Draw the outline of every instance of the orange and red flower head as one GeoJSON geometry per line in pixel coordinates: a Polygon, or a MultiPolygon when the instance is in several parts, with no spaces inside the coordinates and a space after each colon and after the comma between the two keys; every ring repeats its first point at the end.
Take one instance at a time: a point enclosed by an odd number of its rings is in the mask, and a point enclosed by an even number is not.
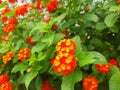
{"type": "Polygon", "coordinates": [[[24,61],[24,59],[27,59],[25,58],[30,57],[30,48],[24,48],[20,50],[18,54],[18,58],[20,61],[24,61]]]}
{"type": "Polygon", "coordinates": [[[117,60],[116,60],[113,58],[109,60],[109,63],[115,66],[118,66],[118,64],[117,60]]]}
{"type": "Polygon", "coordinates": [[[7,64],[7,62],[11,60],[13,58],[14,54],[11,50],[10,52],[9,52],[3,56],[3,63],[6,64],[7,64]]]}
{"type": "Polygon", "coordinates": [[[8,33],[13,31],[15,29],[16,25],[14,24],[8,24],[4,27],[3,31],[5,34],[9,34],[8,33]]]}
{"type": "Polygon", "coordinates": [[[75,42],[73,40],[69,39],[64,39],[60,41],[59,41],[56,46],[56,52],[57,56],[53,59],[51,60],[51,64],[53,64],[53,67],[56,72],[61,74],[68,75],[69,73],[74,71],[77,64],[77,60],[74,56],[74,53],[76,49],[75,42]]]}
{"type": "Polygon", "coordinates": [[[42,81],[42,89],[40,90],[56,90],[56,88],[52,88],[48,81],[44,81],[43,83],[42,81]]]}
{"type": "Polygon", "coordinates": [[[104,74],[106,74],[110,72],[110,64],[109,63],[107,64],[95,64],[95,66],[98,72],[100,72],[104,74]]]}
{"type": "Polygon", "coordinates": [[[13,3],[17,2],[17,0],[8,0],[9,3],[13,3]]]}
{"type": "Polygon", "coordinates": [[[26,5],[21,5],[23,6],[18,6],[15,10],[16,15],[18,16],[22,15],[23,17],[28,11],[28,9],[26,5]]]}
{"type": "Polygon", "coordinates": [[[8,75],[6,74],[2,74],[4,75],[0,75],[0,90],[12,90],[12,85],[8,80],[8,75]]]}
{"type": "Polygon", "coordinates": [[[52,12],[56,10],[58,6],[58,2],[56,0],[52,0],[48,3],[47,8],[48,12],[52,13],[52,12]]]}
{"type": "Polygon", "coordinates": [[[0,75],[0,85],[5,83],[8,82],[8,75],[6,74],[2,74],[4,75],[0,75]]]}
{"type": "Polygon", "coordinates": [[[26,40],[28,44],[32,45],[33,47],[35,44],[36,43],[32,41],[32,37],[34,36],[29,36],[26,40]]]}
{"type": "Polygon", "coordinates": [[[18,19],[15,17],[13,17],[8,20],[8,24],[17,24],[18,23],[18,19]]]}
{"type": "Polygon", "coordinates": [[[97,90],[98,86],[98,81],[95,77],[89,76],[85,78],[84,79],[82,83],[82,87],[83,85],[84,90],[97,90]]]}
{"type": "Polygon", "coordinates": [[[2,11],[2,15],[3,15],[11,11],[11,9],[7,7],[2,11]]]}

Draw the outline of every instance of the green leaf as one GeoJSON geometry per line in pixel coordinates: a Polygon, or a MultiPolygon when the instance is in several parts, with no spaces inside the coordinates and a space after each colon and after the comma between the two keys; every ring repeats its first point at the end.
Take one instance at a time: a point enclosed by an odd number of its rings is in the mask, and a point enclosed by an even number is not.
{"type": "Polygon", "coordinates": [[[53,42],[53,44],[56,44],[57,42],[65,37],[66,36],[60,33],[56,33],[58,34],[55,34],[53,42]]]}
{"type": "Polygon", "coordinates": [[[15,16],[15,11],[12,10],[12,11],[5,13],[4,17],[5,16],[12,16],[10,17],[15,16]]]}
{"type": "Polygon", "coordinates": [[[41,43],[37,43],[34,47],[33,45],[32,52],[32,53],[41,51],[42,50],[46,47],[46,44],[41,43]]]}
{"type": "Polygon", "coordinates": [[[45,54],[47,53],[39,52],[37,61],[40,61],[45,59],[47,55],[45,54]]]}
{"type": "Polygon", "coordinates": [[[51,33],[48,34],[42,38],[42,42],[46,43],[48,45],[46,46],[50,46],[53,42],[55,34],[53,33],[49,34],[51,33]]]}
{"type": "Polygon", "coordinates": [[[9,49],[5,47],[1,48],[0,49],[0,53],[7,53],[5,52],[9,51],[9,49]]]}
{"type": "Polygon", "coordinates": [[[0,8],[4,8],[7,4],[7,2],[2,2],[4,3],[0,4],[0,8]]]}
{"type": "Polygon", "coordinates": [[[109,90],[120,90],[120,72],[115,72],[117,73],[113,74],[111,78],[110,77],[109,86],[109,90]]]}
{"type": "Polygon", "coordinates": [[[27,70],[28,67],[29,66],[22,62],[17,64],[13,67],[13,68],[11,72],[14,73],[18,72],[19,70],[20,72],[23,76],[24,71],[27,70]]]}
{"type": "Polygon", "coordinates": [[[97,30],[101,31],[105,29],[106,27],[104,23],[105,22],[101,22],[97,23],[95,27],[96,27],[97,30]]]}
{"type": "Polygon", "coordinates": [[[104,56],[98,52],[94,51],[89,51],[91,52],[84,52],[80,53],[77,57],[78,59],[78,63],[80,67],[84,66],[85,65],[95,63],[95,64],[98,63],[107,63],[107,62],[104,56]]]}
{"type": "Polygon", "coordinates": [[[111,6],[109,10],[110,11],[120,11],[120,7],[118,6],[111,6]]]}
{"type": "Polygon", "coordinates": [[[75,56],[79,55],[82,51],[81,40],[79,36],[75,36],[75,37],[71,39],[74,40],[76,44],[75,56]]]}
{"type": "Polygon", "coordinates": [[[85,21],[89,21],[98,22],[98,16],[95,14],[85,14],[83,17],[84,22],[85,21]]]}
{"type": "Polygon", "coordinates": [[[112,13],[110,14],[109,14],[106,16],[104,21],[107,26],[109,27],[113,27],[116,22],[118,18],[117,14],[113,13],[112,13]]]}
{"type": "Polygon", "coordinates": [[[27,73],[25,81],[25,85],[27,89],[28,90],[28,87],[31,81],[37,76],[38,72],[29,72],[31,73],[27,73]]]}
{"type": "Polygon", "coordinates": [[[60,90],[74,90],[74,87],[75,83],[76,83],[82,80],[82,72],[81,72],[78,70],[75,71],[66,76],[63,76],[63,78],[61,87],[62,89],[60,90]]]}
{"type": "Polygon", "coordinates": [[[64,24],[63,22],[62,29],[65,29],[69,27],[75,23],[77,21],[75,19],[71,19],[66,22],[64,24]]]}
{"type": "Polygon", "coordinates": [[[36,79],[35,83],[36,89],[37,90],[41,90],[42,88],[42,80],[40,76],[39,75],[36,79]]]}

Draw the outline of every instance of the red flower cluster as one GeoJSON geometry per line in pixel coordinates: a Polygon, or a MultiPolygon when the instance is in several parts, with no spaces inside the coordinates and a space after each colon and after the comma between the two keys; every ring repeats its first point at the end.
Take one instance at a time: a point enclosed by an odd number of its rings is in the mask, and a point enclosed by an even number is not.
{"type": "Polygon", "coordinates": [[[0,0],[0,5],[2,2],[2,0],[0,0]]]}
{"type": "Polygon", "coordinates": [[[12,90],[12,85],[8,80],[8,75],[6,74],[2,75],[0,75],[0,90],[12,90]]]}
{"type": "Polygon", "coordinates": [[[24,48],[20,50],[18,54],[18,58],[20,61],[24,61],[25,58],[30,57],[30,48],[24,48]]]}
{"type": "Polygon", "coordinates": [[[44,81],[42,84],[42,90],[56,90],[56,88],[52,88],[50,84],[48,83],[50,82],[44,81]]]}
{"type": "Polygon", "coordinates": [[[8,19],[8,17],[3,15],[5,15],[5,14],[11,11],[11,9],[7,7],[3,10],[2,11],[2,16],[1,14],[2,18],[2,23],[6,23],[8,19]]]}
{"type": "Polygon", "coordinates": [[[110,64],[109,63],[107,64],[95,64],[95,66],[98,72],[100,72],[104,74],[106,74],[110,72],[110,64]]]}
{"type": "Polygon", "coordinates": [[[47,8],[48,12],[52,13],[52,12],[56,10],[58,6],[58,2],[56,0],[52,0],[48,3],[47,8]]]}
{"type": "Polygon", "coordinates": [[[62,74],[67,75],[71,72],[73,72],[76,66],[77,60],[74,56],[74,52],[76,48],[75,43],[73,40],[69,39],[65,39],[61,40],[61,41],[57,43],[56,48],[56,52],[57,56],[53,59],[52,58],[51,62],[53,65],[55,71],[62,74]]]}
{"type": "Polygon", "coordinates": [[[24,16],[28,11],[28,9],[26,5],[21,5],[23,6],[18,6],[15,10],[15,12],[17,16],[21,15],[24,16]]]}
{"type": "Polygon", "coordinates": [[[10,24],[12,23],[8,24],[4,27],[3,31],[5,34],[9,34],[8,33],[13,31],[15,29],[16,25],[14,24],[10,24]]]}
{"type": "Polygon", "coordinates": [[[86,77],[84,80],[83,79],[82,85],[84,89],[85,90],[97,90],[98,86],[98,80],[95,78],[91,76],[86,77]]]}
{"type": "Polygon", "coordinates": [[[32,37],[34,36],[29,36],[26,40],[28,44],[32,45],[33,47],[35,44],[36,43],[32,41],[32,37]]]}
{"type": "Polygon", "coordinates": [[[18,19],[15,17],[13,17],[8,20],[8,24],[17,24],[18,23],[18,19]]]}
{"type": "Polygon", "coordinates": [[[67,30],[62,30],[61,33],[65,35],[67,38],[69,35],[69,34],[67,30]]]}
{"type": "Polygon", "coordinates": [[[17,2],[17,0],[8,0],[9,3],[13,3],[17,2]]]}
{"type": "Polygon", "coordinates": [[[109,63],[115,66],[118,66],[118,62],[113,58],[109,60],[109,63]]]}
{"type": "Polygon", "coordinates": [[[3,63],[5,64],[9,61],[11,60],[14,55],[14,53],[10,51],[11,52],[9,52],[3,56],[3,63]]]}

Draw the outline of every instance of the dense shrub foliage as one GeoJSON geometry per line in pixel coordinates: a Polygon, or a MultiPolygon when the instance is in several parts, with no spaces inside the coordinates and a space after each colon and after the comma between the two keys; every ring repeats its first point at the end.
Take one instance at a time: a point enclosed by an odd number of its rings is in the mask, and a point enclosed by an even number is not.
{"type": "Polygon", "coordinates": [[[120,29],[119,25],[120,21],[120,0],[103,0],[99,1],[87,0],[37,0],[32,3],[26,3],[22,0],[20,5],[17,0],[0,0],[0,53],[0,90],[120,90],[120,71],[120,41],[119,43],[120,36],[120,29]]]}

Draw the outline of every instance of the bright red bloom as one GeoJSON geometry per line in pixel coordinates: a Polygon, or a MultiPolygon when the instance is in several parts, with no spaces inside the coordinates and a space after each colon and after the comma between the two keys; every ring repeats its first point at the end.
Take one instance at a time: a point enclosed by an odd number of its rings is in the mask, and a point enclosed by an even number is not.
{"type": "Polygon", "coordinates": [[[62,30],[61,33],[65,35],[67,38],[69,35],[69,34],[67,30],[62,30]]]}
{"type": "Polygon", "coordinates": [[[12,84],[9,82],[7,82],[5,83],[0,86],[0,90],[12,90],[12,84]]]}
{"type": "Polygon", "coordinates": [[[37,0],[37,7],[35,8],[40,9],[41,9],[41,4],[42,0],[37,0]]]}
{"type": "Polygon", "coordinates": [[[42,90],[56,90],[56,88],[52,88],[50,84],[48,83],[50,82],[44,81],[42,84],[42,90]]]}
{"type": "Polygon", "coordinates": [[[56,10],[58,6],[58,2],[56,0],[52,0],[48,3],[47,8],[47,10],[51,13],[56,10]]]}
{"type": "Polygon", "coordinates": [[[2,2],[2,0],[0,0],[0,5],[2,2]]]}
{"type": "Polygon", "coordinates": [[[2,18],[2,22],[3,24],[7,22],[8,18],[7,16],[3,16],[2,18]]]}
{"type": "Polygon", "coordinates": [[[13,3],[17,2],[17,0],[8,0],[9,3],[13,3]]]}
{"type": "Polygon", "coordinates": [[[3,63],[6,64],[7,64],[7,62],[11,60],[14,55],[14,53],[10,51],[11,52],[9,52],[3,56],[3,63]]]}
{"type": "Polygon", "coordinates": [[[95,78],[91,76],[86,77],[84,80],[83,79],[82,85],[84,89],[85,90],[97,90],[98,86],[98,80],[95,78]]]}
{"type": "Polygon", "coordinates": [[[7,24],[4,28],[3,30],[5,34],[9,34],[8,33],[13,31],[15,29],[16,25],[14,24],[7,24]]]}
{"type": "Polygon", "coordinates": [[[24,16],[28,11],[28,9],[26,5],[21,5],[23,6],[18,6],[15,10],[15,12],[17,16],[21,15],[24,16]]]}
{"type": "MultiPolygon", "coordinates": [[[[0,75],[0,85],[6,83],[4,82],[8,82],[8,75],[6,74],[2,75],[0,75]]],[[[1,89],[0,88],[0,90],[1,90],[1,89]]]]}
{"type": "Polygon", "coordinates": [[[2,11],[2,15],[6,14],[6,13],[11,11],[11,9],[7,7],[2,11]]]}
{"type": "Polygon", "coordinates": [[[32,37],[34,36],[29,36],[26,40],[28,44],[32,45],[33,47],[35,44],[36,43],[32,41],[32,37]]]}
{"type": "Polygon", "coordinates": [[[113,58],[109,60],[109,63],[115,66],[118,66],[118,64],[117,60],[116,60],[113,58]]]}
{"type": "Polygon", "coordinates": [[[104,74],[106,74],[110,72],[110,64],[109,63],[107,64],[95,64],[95,66],[98,72],[100,72],[104,74]]]}
{"type": "Polygon", "coordinates": [[[8,20],[8,24],[17,24],[18,23],[18,19],[15,17],[13,17],[8,20]]]}
{"type": "Polygon", "coordinates": [[[25,58],[30,57],[30,48],[24,48],[20,50],[18,54],[18,58],[20,61],[24,61],[25,58]]]}

